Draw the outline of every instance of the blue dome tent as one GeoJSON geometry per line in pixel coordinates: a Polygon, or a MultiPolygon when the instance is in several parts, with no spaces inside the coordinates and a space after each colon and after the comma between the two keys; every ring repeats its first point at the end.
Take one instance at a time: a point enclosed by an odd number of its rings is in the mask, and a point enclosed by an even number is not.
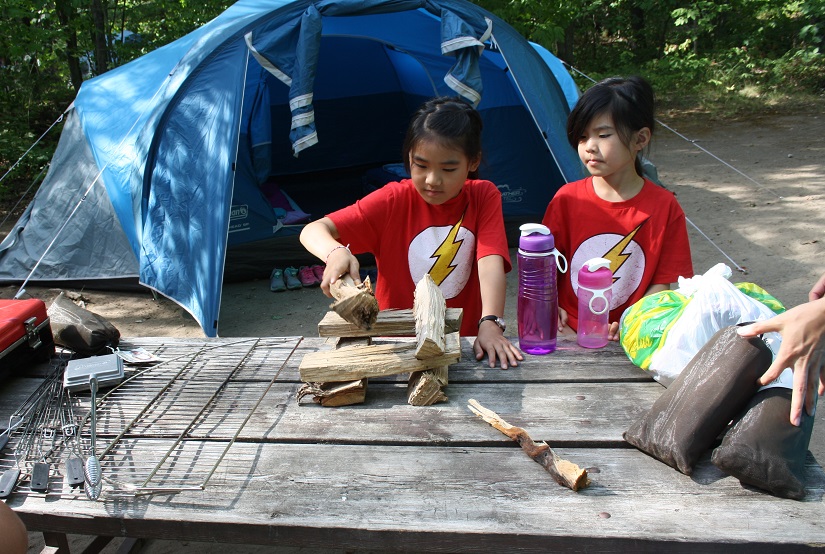
{"type": "Polygon", "coordinates": [[[296,242],[303,222],[354,202],[398,167],[403,135],[412,112],[426,99],[440,95],[461,95],[476,105],[483,116],[485,158],[479,173],[501,188],[507,224],[539,220],[558,186],[583,176],[583,167],[565,139],[565,125],[572,81],[548,51],[531,44],[500,19],[466,0],[241,0],[201,28],[136,60],[83,83],[70,109],[48,175],[29,207],[0,246],[0,282],[115,284],[136,281],[174,300],[193,315],[208,336],[216,336],[223,279],[267,275],[278,260],[302,264],[307,255],[296,242]],[[242,255],[252,247],[252,261],[242,255]]]}

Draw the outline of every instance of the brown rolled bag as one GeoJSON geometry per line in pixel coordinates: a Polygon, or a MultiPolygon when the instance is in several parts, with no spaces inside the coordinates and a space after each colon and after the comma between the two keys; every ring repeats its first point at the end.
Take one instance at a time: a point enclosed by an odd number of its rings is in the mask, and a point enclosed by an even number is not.
{"type": "Polygon", "coordinates": [[[695,465],[705,452],[710,449],[727,426],[747,405],[759,388],[757,381],[772,363],[772,351],[760,338],[745,338],[738,335],[734,325],[720,330],[701,348],[679,375],[647,412],[624,433],[624,439],[633,446],[687,475],[691,474],[695,465]]]}
{"type": "Polygon", "coordinates": [[[74,303],[61,291],[47,309],[51,324],[55,344],[59,345],[74,351],[77,357],[86,357],[110,353],[110,349],[119,345],[120,331],[104,317],[79,306],[74,303]]]}
{"type": "Polygon", "coordinates": [[[722,444],[713,451],[711,461],[721,470],[737,478],[743,483],[754,486],[781,497],[799,500],[805,497],[805,466],[814,420],[804,409],[799,427],[792,425],[789,420],[792,390],[782,387],[770,387],[758,392],[741,413],[723,439],[722,444]]]}

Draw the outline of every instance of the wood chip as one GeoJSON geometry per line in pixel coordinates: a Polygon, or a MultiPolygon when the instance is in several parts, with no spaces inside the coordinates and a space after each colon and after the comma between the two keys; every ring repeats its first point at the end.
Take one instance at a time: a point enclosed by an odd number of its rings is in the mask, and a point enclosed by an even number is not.
{"type": "Polygon", "coordinates": [[[431,370],[413,372],[410,376],[407,389],[408,403],[414,406],[425,406],[448,400],[448,397],[443,393],[442,388],[448,384],[448,372],[449,366],[444,366],[431,370]]]}

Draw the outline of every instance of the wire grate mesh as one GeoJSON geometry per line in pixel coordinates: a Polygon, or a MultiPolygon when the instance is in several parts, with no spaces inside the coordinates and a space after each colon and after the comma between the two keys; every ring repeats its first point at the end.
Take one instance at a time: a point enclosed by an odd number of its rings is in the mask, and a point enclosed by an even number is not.
{"type": "Polygon", "coordinates": [[[205,339],[202,343],[156,338],[121,344],[121,349],[140,347],[162,360],[154,366],[127,370],[124,381],[108,391],[101,391],[97,397],[96,445],[91,445],[90,422],[90,395],[87,391],[64,394],[61,386],[53,387],[43,397],[41,408],[45,416],[11,430],[7,447],[0,456],[0,471],[20,469],[20,477],[14,489],[14,493],[79,496],[78,489],[67,482],[65,462],[71,458],[81,459],[96,454],[101,464],[104,487],[103,495],[138,495],[204,489],[300,343],[301,336],[239,339],[205,339]],[[32,490],[32,470],[38,460],[50,462],[48,490],[32,490]]]}

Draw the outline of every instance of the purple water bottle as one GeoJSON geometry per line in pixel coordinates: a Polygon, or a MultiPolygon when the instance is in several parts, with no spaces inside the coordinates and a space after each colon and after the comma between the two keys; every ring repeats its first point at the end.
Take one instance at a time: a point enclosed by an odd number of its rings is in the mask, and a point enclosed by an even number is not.
{"type": "Polygon", "coordinates": [[[557,269],[563,273],[567,270],[567,261],[555,248],[554,237],[546,226],[538,224],[525,224],[520,227],[521,234],[517,258],[519,281],[518,306],[517,308],[519,344],[522,351],[538,356],[555,351],[558,326],[557,269]]]}
{"type": "Polygon", "coordinates": [[[577,341],[580,346],[588,348],[600,348],[606,345],[608,340],[610,303],[612,299],[612,289],[613,275],[610,269],[610,261],[604,258],[593,258],[583,264],[578,274],[578,316],[577,341]]]}

